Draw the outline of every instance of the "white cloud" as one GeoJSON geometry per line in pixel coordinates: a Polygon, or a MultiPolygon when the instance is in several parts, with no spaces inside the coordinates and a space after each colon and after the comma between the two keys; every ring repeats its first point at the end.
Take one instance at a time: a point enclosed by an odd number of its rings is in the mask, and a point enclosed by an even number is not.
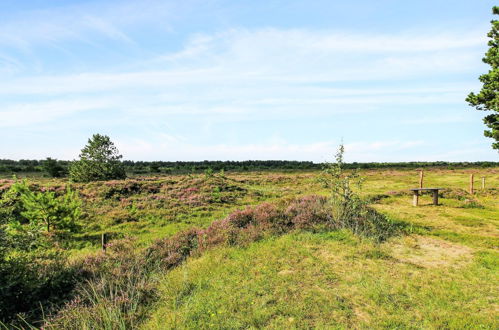
{"type": "MultiPolygon", "coordinates": [[[[125,88],[163,88],[175,86],[198,86],[203,84],[234,85],[246,84],[255,86],[262,85],[377,80],[404,79],[446,72],[465,72],[478,65],[481,52],[477,47],[485,44],[480,31],[463,33],[427,35],[414,37],[413,33],[392,35],[345,35],[330,31],[286,30],[265,29],[261,30],[235,30],[210,36],[196,36],[181,51],[143,62],[155,68],[149,70],[112,73],[85,73],[62,76],[39,76],[0,82],[0,94],[54,94],[117,90],[125,88]],[[157,66],[164,66],[165,70],[158,70],[157,66]]],[[[131,42],[128,37],[108,22],[95,18],[86,18],[95,26],[113,38],[131,42]]]]}
{"type": "Polygon", "coordinates": [[[491,150],[490,145],[481,146],[477,145],[473,146],[468,145],[466,146],[462,146],[455,149],[437,153],[430,152],[422,156],[424,160],[431,161],[441,161],[439,160],[448,161],[497,161],[498,152],[491,150]]]}
{"type": "Polygon", "coordinates": [[[65,100],[17,104],[0,108],[0,114],[1,118],[0,123],[0,127],[19,127],[47,122],[74,114],[78,112],[101,109],[109,107],[110,103],[110,100],[96,99],[75,99],[73,100],[65,100]]]}
{"type": "MultiPolygon", "coordinates": [[[[34,75],[15,78],[0,78],[0,127],[19,127],[53,121],[87,111],[101,109],[104,114],[95,120],[117,126],[132,124],[145,126],[177,116],[186,119],[196,116],[206,120],[196,127],[210,133],[215,121],[241,121],[275,119],[310,118],[316,116],[351,113],[368,113],[362,119],[368,121],[382,108],[398,106],[403,113],[405,107],[461,104],[471,84],[441,78],[447,75],[459,75],[476,71],[484,42],[482,31],[425,34],[402,32],[391,34],[352,34],[321,30],[237,29],[211,35],[196,35],[179,51],[127,65],[119,71],[73,73],[66,75],[34,75]],[[106,112],[118,112],[120,116],[106,117],[106,112]]],[[[276,139],[257,144],[233,144],[208,141],[203,145],[189,143],[189,139],[167,134],[156,140],[133,139],[118,141],[124,155],[133,159],[295,159],[323,161],[325,156],[334,154],[337,144],[326,140],[314,143],[294,144],[276,139]]],[[[397,141],[396,137],[388,140],[347,143],[348,159],[359,161],[401,160],[402,151],[418,149],[425,141],[397,141]]],[[[119,19],[88,16],[79,26],[69,26],[67,31],[58,31],[61,22],[49,23],[40,30],[54,40],[83,37],[80,30],[92,29],[112,39],[129,44],[134,42],[123,30],[119,19]]],[[[36,33],[26,28],[16,38],[19,45],[29,45],[36,33]]],[[[423,159],[424,155],[411,154],[411,159],[423,159]]],[[[413,124],[425,124],[428,116],[413,124]]],[[[442,116],[439,120],[442,124],[450,120],[442,116]]],[[[92,127],[91,117],[85,124],[92,127]]],[[[182,134],[189,136],[187,127],[182,134]]]]}
{"type": "Polygon", "coordinates": [[[412,148],[418,146],[424,145],[424,141],[421,140],[407,141],[391,140],[393,141],[376,141],[372,142],[370,141],[366,141],[350,143],[345,144],[345,151],[355,153],[353,154],[358,154],[366,152],[376,152],[388,149],[394,151],[399,151],[412,148]]]}
{"type": "Polygon", "coordinates": [[[34,10],[15,15],[11,15],[11,19],[3,21],[0,25],[0,45],[17,48],[27,51],[36,46],[47,44],[53,46],[57,43],[68,41],[75,41],[90,43],[94,36],[130,43],[130,39],[123,30],[138,24],[153,24],[165,26],[167,21],[174,17],[175,9],[180,6],[170,1],[143,0],[137,2],[133,1],[107,2],[98,1],[62,6],[53,6],[48,10],[34,10]]]}
{"type": "MultiPolygon", "coordinates": [[[[316,162],[334,161],[334,155],[341,141],[321,141],[310,143],[290,143],[284,138],[277,136],[270,137],[267,141],[261,143],[235,144],[220,143],[211,145],[201,145],[189,142],[187,138],[180,138],[173,136],[159,136],[150,140],[138,139],[120,139],[117,144],[126,159],[143,160],[175,160],[179,159],[196,161],[209,160],[248,160],[252,159],[269,160],[283,159],[288,160],[312,160],[316,162]]],[[[403,141],[357,141],[345,144],[346,160],[363,162],[374,161],[401,161],[400,151],[415,150],[427,143],[423,140],[403,141]]]]}
{"type": "Polygon", "coordinates": [[[403,124],[416,125],[435,125],[451,123],[462,123],[466,122],[470,120],[470,118],[474,120],[473,116],[465,116],[462,114],[449,114],[445,115],[430,115],[422,116],[414,118],[406,119],[399,121],[403,124]]]}

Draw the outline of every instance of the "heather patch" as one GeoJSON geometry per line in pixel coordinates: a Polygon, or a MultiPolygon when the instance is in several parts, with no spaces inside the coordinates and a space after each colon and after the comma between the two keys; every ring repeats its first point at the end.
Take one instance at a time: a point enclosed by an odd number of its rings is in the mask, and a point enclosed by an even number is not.
{"type": "MultiPolygon", "coordinates": [[[[364,191],[354,190],[362,199],[353,198],[351,206],[332,203],[322,195],[331,195],[331,189],[320,187],[316,173],[237,173],[172,176],[139,177],[118,181],[69,184],[82,200],[82,231],[66,238],[60,248],[65,249],[70,259],[60,258],[61,272],[31,274],[32,267],[25,268],[28,280],[25,287],[31,290],[40,284],[48,290],[62,283],[63,295],[46,298],[24,291],[31,302],[23,316],[30,322],[40,320],[41,311],[28,311],[42,305],[46,317],[69,299],[67,306],[52,315],[45,326],[56,328],[138,328],[151,319],[157,306],[171,299],[172,305],[154,318],[161,329],[167,320],[178,327],[212,326],[249,328],[254,327],[353,327],[357,325],[413,328],[432,327],[476,328],[491,325],[496,299],[494,282],[497,272],[494,250],[497,246],[498,205],[495,196],[499,171],[474,169],[475,177],[487,176],[486,190],[477,189],[472,197],[466,190],[470,171],[425,171],[425,184],[459,191],[458,195],[441,198],[441,205],[412,206],[409,188],[417,186],[418,176],[416,171],[361,171],[366,180],[364,191]],[[216,258],[199,276],[191,273],[193,264],[216,258]],[[409,234],[378,245],[400,232],[420,234],[422,242],[418,248],[409,234]],[[167,293],[161,291],[161,278],[179,277],[167,293]],[[99,252],[102,232],[111,239],[106,253],[99,252]],[[290,244],[269,251],[269,245],[282,240],[290,244]],[[484,207],[466,206],[466,199],[477,202],[484,207]],[[238,261],[231,251],[242,256],[238,261]]],[[[67,184],[63,179],[40,179],[30,183],[30,189],[37,192],[44,190],[60,196],[67,184]]],[[[13,180],[2,180],[0,186],[9,185],[13,180]]],[[[351,176],[349,170],[342,175],[351,176]]]]}
{"type": "Polygon", "coordinates": [[[351,221],[336,222],[332,212],[333,205],[324,196],[306,196],[278,203],[266,203],[233,212],[225,218],[214,222],[206,228],[194,228],[178,233],[172,237],[159,240],[139,254],[131,249],[132,243],[125,241],[118,241],[107,246],[111,254],[105,258],[101,255],[85,260],[82,265],[82,272],[88,274],[89,282],[80,286],[76,298],[48,322],[48,327],[79,327],[101,328],[108,324],[121,324],[126,328],[133,327],[145,317],[146,306],[154,302],[156,295],[152,279],[154,273],[175,268],[191,256],[199,256],[206,250],[222,246],[245,246],[266,237],[284,234],[297,229],[316,231],[345,228],[367,237],[372,237],[376,240],[397,234],[396,226],[389,227],[390,221],[372,210],[367,211],[351,221]],[[385,226],[380,226],[379,222],[387,222],[385,226]],[[384,230],[382,234],[375,231],[384,230]],[[360,222],[353,226],[354,221],[360,222]],[[391,228],[389,233],[386,228],[391,228]]]}

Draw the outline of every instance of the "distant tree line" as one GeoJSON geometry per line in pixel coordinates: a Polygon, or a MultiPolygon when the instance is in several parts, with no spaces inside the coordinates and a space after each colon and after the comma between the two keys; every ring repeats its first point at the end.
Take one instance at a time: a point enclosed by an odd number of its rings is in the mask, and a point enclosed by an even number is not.
{"type": "MultiPolygon", "coordinates": [[[[319,170],[323,168],[323,164],[306,161],[264,160],[230,161],[148,161],[134,161],[126,160],[122,162],[127,173],[132,174],[177,174],[200,173],[204,172],[209,169],[216,171],[223,170],[227,172],[267,171],[319,170]]],[[[49,158],[44,160],[16,160],[0,159],[0,172],[4,175],[26,173],[32,173],[47,174],[54,177],[63,176],[67,176],[68,174],[71,161],[59,160],[49,158]]],[[[385,168],[402,169],[437,167],[444,168],[499,167],[499,162],[486,161],[476,162],[451,162],[439,161],[437,162],[393,162],[345,163],[344,167],[347,169],[359,168],[364,169],[387,169],[385,168]]]]}

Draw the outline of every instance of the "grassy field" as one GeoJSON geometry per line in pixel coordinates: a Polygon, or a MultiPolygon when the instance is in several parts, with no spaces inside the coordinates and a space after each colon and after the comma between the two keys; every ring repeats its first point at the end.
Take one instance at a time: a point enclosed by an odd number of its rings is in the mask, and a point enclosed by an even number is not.
{"type": "MultiPolygon", "coordinates": [[[[365,194],[381,194],[374,207],[389,216],[413,224],[418,228],[415,234],[394,238],[380,245],[356,237],[347,231],[314,234],[299,232],[254,243],[246,248],[220,248],[188,261],[185,265],[165,275],[161,280],[161,300],[143,328],[262,328],[307,328],[311,327],[328,328],[498,328],[499,257],[498,248],[499,202],[498,191],[491,187],[499,187],[499,170],[479,171],[449,171],[437,170],[427,172],[426,185],[448,188],[438,206],[431,205],[431,196],[423,197],[421,207],[413,207],[406,188],[417,186],[417,174],[413,171],[398,171],[366,172],[365,194]],[[473,198],[461,190],[467,186],[470,172],[486,176],[490,189],[479,191],[473,198]]],[[[312,189],[310,177],[298,176],[303,184],[293,185],[287,193],[305,193],[312,189]]],[[[273,187],[286,190],[285,186],[273,187]]]]}
{"type": "MultiPolygon", "coordinates": [[[[366,179],[360,194],[371,201],[371,206],[391,219],[405,223],[407,228],[404,233],[379,244],[369,239],[359,237],[346,230],[312,232],[298,229],[283,235],[267,236],[249,244],[215,247],[190,257],[179,266],[165,272],[157,273],[151,278],[157,297],[136,326],[148,329],[183,328],[351,328],[498,328],[499,256],[499,168],[454,170],[432,169],[425,171],[425,187],[444,187],[439,206],[431,206],[431,195],[421,196],[419,207],[413,207],[411,193],[407,190],[418,186],[418,172],[413,170],[366,170],[361,173],[366,179]],[[476,192],[473,196],[466,192],[471,172],[477,177],[476,192]],[[486,189],[482,190],[480,184],[482,175],[486,177],[486,189]]],[[[267,202],[274,202],[312,194],[328,195],[317,179],[319,172],[277,173],[254,173],[145,177],[114,181],[74,185],[84,200],[84,230],[66,244],[75,259],[99,253],[99,239],[103,232],[110,233],[112,238],[133,237],[137,250],[150,246],[156,239],[168,237],[193,227],[206,228],[215,220],[224,218],[234,210],[267,202]]],[[[50,190],[61,189],[66,182],[60,180],[36,179],[33,183],[50,190]]],[[[2,180],[0,186],[7,187],[11,181],[2,180]]]]}

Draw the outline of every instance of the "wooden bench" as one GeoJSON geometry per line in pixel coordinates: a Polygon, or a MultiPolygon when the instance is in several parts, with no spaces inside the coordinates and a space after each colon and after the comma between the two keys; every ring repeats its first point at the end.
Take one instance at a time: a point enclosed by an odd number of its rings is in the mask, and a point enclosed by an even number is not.
{"type": "Polygon", "coordinates": [[[431,191],[433,194],[433,205],[438,205],[438,192],[439,190],[443,190],[445,188],[415,188],[409,190],[413,191],[413,206],[418,206],[419,194],[420,192],[427,191],[431,191]]]}

